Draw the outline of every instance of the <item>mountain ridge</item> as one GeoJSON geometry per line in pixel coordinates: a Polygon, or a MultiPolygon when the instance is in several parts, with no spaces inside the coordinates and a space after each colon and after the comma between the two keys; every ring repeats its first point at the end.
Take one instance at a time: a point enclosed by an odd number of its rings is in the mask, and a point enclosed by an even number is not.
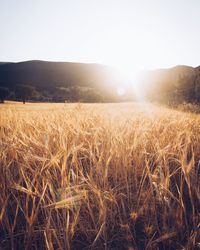
{"type": "MultiPolygon", "coordinates": [[[[86,94],[86,89],[90,89],[99,95],[104,96],[110,96],[104,99],[113,100],[127,100],[134,99],[131,90],[131,82],[126,83],[127,79],[122,79],[118,70],[113,67],[107,65],[95,63],[65,62],[60,61],[28,60],[30,61],[14,62],[0,62],[0,87],[7,87],[12,93],[17,85],[27,85],[33,87],[43,95],[47,92],[51,92],[50,96],[52,97],[55,92],[58,97],[58,92],[62,89],[69,93],[65,96],[69,99],[70,93],[74,95],[79,91],[79,97],[86,94]],[[127,95],[119,97],[116,93],[117,86],[124,86],[124,85],[128,86],[127,95]]],[[[177,89],[183,86],[189,90],[192,85],[195,91],[200,84],[200,66],[194,67],[186,65],[178,65],[168,68],[163,68],[145,71],[137,84],[141,85],[146,96],[150,96],[150,99],[154,100],[154,96],[166,96],[165,93],[172,92],[177,92],[177,89]]],[[[198,99],[200,94],[195,93],[194,100],[198,99]]],[[[62,98],[57,98],[60,100],[64,98],[64,93],[62,98]]],[[[78,100],[74,97],[74,101],[78,100]]]]}

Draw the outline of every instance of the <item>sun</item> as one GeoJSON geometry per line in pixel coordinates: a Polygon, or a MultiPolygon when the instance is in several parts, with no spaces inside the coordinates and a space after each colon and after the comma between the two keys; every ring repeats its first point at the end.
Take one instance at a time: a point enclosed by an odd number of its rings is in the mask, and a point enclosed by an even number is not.
{"type": "Polygon", "coordinates": [[[124,87],[117,87],[116,91],[118,96],[122,96],[125,95],[126,91],[124,87]]]}
{"type": "Polygon", "coordinates": [[[123,96],[127,95],[129,96],[133,95],[133,98],[135,98],[140,101],[143,101],[144,97],[144,89],[142,85],[141,84],[141,75],[142,73],[138,71],[133,71],[135,70],[130,71],[120,70],[120,77],[119,75],[120,80],[120,84],[116,86],[115,90],[117,95],[122,97],[123,96]]]}

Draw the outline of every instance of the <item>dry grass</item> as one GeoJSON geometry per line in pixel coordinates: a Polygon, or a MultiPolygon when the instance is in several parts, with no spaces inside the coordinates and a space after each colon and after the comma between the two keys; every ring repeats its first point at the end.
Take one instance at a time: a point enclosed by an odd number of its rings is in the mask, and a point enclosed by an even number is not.
{"type": "Polygon", "coordinates": [[[0,248],[5,249],[132,249],[200,249],[200,169],[199,165],[200,155],[200,117],[195,114],[183,113],[162,108],[137,104],[29,104],[25,105],[8,103],[0,106],[0,229],[0,248]]]}

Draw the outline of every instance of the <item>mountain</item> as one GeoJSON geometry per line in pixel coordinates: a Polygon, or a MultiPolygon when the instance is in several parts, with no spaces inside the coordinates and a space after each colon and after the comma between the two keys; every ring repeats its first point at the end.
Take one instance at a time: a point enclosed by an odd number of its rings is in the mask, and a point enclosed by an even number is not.
{"type": "MultiPolygon", "coordinates": [[[[16,87],[19,85],[31,86],[35,91],[34,97],[29,97],[29,99],[34,99],[40,101],[84,101],[88,102],[105,101],[129,101],[135,99],[135,94],[131,86],[131,82],[126,82],[127,80],[122,78],[119,73],[115,68],[99,64],[92,64],[65,62],[53,62],[36,60],[34,61],[30,61],[15,63],[4,62],[0,63],[0,87],[8,88],[10,93],[9,98],[13,99],[17,99],[16,94],[16,87]],[[116,90],[118,86],[126,86],[128,94],[121,96],[117,96],[116,90]]],[[[159,101],[168,103],[175,102],[181,102],[185,101],[200,102],[200,66],[195,68],[183,65],[179,65],[168,69],[159,69],[151,71],[144,71],[138,82],[139,88],[145,97],[152,101],[159,101]]]]}
{"type": "Polygon", "coordinates": [[[9,88],[13,92],[17,84],[18,85],[27,85],[35,88],[35,89],[49,100],[58,101],[65,99],[70,99],[70,101],[77,101],[81,94],[83,95],[83,100],[85,95],[88,95],[89,90],[90,100],[92,95],[99,95],[98,99],[110,99],[116,98],[116,92],[115,87],[117,84],[121,84],[116,69],[111,67],[99,64],[86,64],[82,63],[60,62],[36,61],[25,61],[27,62],[11,63],[0,63],[0,86],[9,88]],[[74,96],[79,92],[78,97],[74,96]]]}
{"type": "Polygon", "coordinates": [[[38,87],[47,87],[51,86],[55,87],[64,86],[70,86],[74,84],[82,86],[96,86],[102,83],[103,79],[103,84],[110,83],[113,77],[113,71],[115,70],[110,67],[98,64],[85,64],[81,63],[59,62],[35,61],[26,61],[28,62],[12,63],[6,63],[0,64],[0,84],[6,86],[10,86],[18,84],[26,84],[38,87]]]}
{"type": "Polygon", "coordinates": [[[199,101],[200,94],[198,90],[200,85],[200,67],[193,68],[193,67],[183,65],[179,65],[171,68],[165,69],[160,69],[149,71],[144,73],[140,80],[140,85],[145,89],[145,93],[148,98],[152,100],[167,102],[184,102],[182,101],[194,102],[199,101]]]}

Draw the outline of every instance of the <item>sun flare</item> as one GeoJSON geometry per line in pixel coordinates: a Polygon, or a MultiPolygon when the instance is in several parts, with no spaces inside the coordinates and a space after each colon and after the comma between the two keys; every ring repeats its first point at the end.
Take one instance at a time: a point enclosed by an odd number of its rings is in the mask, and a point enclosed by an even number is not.
{"type": "Polygon", "coordinates": [[[118,96],[123,96],[126,92],[125,88],[123,87],[117,87],[116,91],[117,91],[118,96]]]}
{"type": "Polygon", "coordinates": [[[120,74],[120,86],[119,84],[116,88],[116,91],[117,95],[122,97],[126,95],[132,95],[136,99],[139,101],[144,101],[144,88],[142,85],[140,79],[141,81],[142,72],[138,70],[131,70],[127,68],[125,70],[125,68],[119,70],[120,74]]]}

